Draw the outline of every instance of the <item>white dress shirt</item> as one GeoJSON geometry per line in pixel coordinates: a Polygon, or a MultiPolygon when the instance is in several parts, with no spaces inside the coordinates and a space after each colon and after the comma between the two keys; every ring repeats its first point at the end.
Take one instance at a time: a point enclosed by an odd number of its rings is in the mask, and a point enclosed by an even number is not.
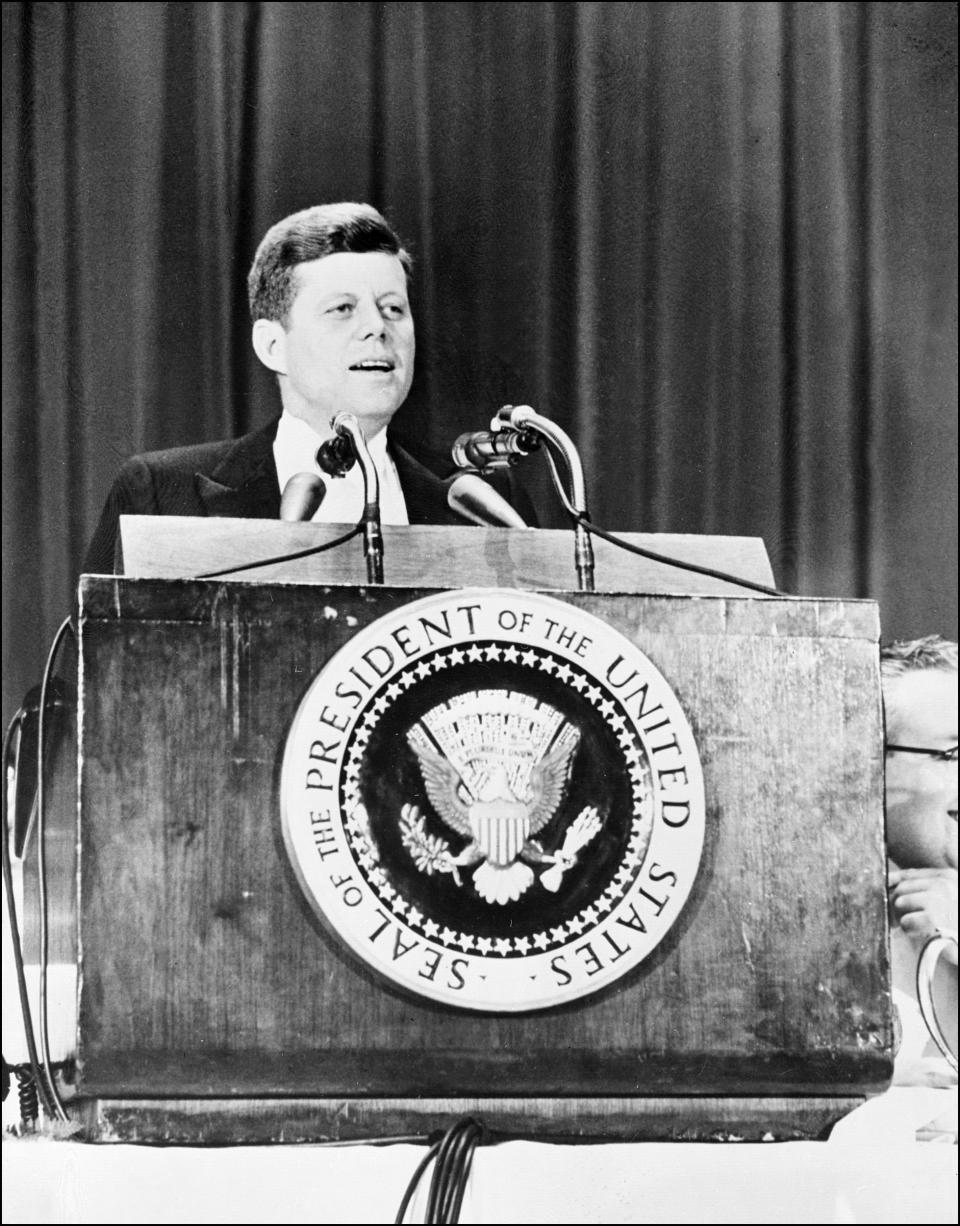
{"type": "MultiPolygon", "coordinates": [[[[301,471],[321,475],[328,491],[312,518],[314,522],[354,524],[360,520],[364,506],[364,483],[360,463],[355,464],[344,477],[335,478],[323,473],[314,458],[322,439],[306,422],[284,410],[281,416],[273,446],[273,452],[281,494],[290,478],[301,471]]],[[[387,451],[387,437],[385,428],[366,440],[379,477],[381,521],[386,524],[409,524],[408,514],[396,467],[387,451]]]]}

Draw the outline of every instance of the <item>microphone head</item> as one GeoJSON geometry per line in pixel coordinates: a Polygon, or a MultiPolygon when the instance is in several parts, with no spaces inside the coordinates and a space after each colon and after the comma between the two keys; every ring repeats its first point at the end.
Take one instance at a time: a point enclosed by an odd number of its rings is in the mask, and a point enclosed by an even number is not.
{"type": "Polygon", "coordinates": [[[455,465],[459,468],[467,470],[475,467],[479,458],[474,443],[474,432],[466,432],[457,437],[451,448],[451,457],[455,465]]]}
{"type": "Polygon", "coordinates": [[[324,441],[317,450],[315,458],[318,465],[327,476],[342,477],[356,464],[356,451],[348,434],[338,434],[324,441]]]}
{"type": "Polygon", "coordinates": [[[484,526],[526,528],[527,524],[512,505],[474,471],[465,470],[456,474],[448,480],[447,501],[451,509],[469,521],[484,526]]]}
{"type": "Polygon", "coordinates": [[[300,522],[312,519],[323,500],[327,491],[325,484],[320,476],[311,472],[300,472],[293,475],[286,484],[281,497],[280,510],[280,519],[289,522],[300,522]]]}
{"type": "Polygon", "coordinates": [[[451,454],[454,463],[460,468],[478,470],[509,468],[539,448],[539,439],[530,433],[508,430],[469,432],[460,435],[453,444],[451,454]]]}

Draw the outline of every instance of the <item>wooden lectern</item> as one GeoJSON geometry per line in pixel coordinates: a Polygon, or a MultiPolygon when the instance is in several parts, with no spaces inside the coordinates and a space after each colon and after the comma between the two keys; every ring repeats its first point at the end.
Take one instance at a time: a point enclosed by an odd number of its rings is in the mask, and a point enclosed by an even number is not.
{"type": "MultiPolygon", "coordinates": [[[[125,519],[124,557],[135,577],[83,576],[80,586],[79,830],[77,1104],[92,1140],[214,1144],[359,1138],[430,1132],[470,1112],[497,1132],[543,1138],[676,1139],[813,1138],[890,1081],[893,1033],[888,981],[877,610],[873,602],[765,597],[598,547],[596,593],[573,591],[571,534],[517,529],[387,529],[384,587],[366,586],[359,543],[302,560],[292,569],[205,581],[189,575],[295,551],[337,534],[331,527],[241,520],[125,519]],[[450,1008],[386,979],[345,945],[307,902],[281,828],[280,791],[286,741],[314,677],[357,635],[434,591],[486,588],[547,591],[574,612],[592,615],[649,657],[686,714],[702,767],[705,833],[699,868],[678,919],[651,955],[603,988],[554,1006],[515,1011],[450,1008]]],[[[682,553],[771,582],[760,542],[632,536],[662,553],[682,553]]]]}

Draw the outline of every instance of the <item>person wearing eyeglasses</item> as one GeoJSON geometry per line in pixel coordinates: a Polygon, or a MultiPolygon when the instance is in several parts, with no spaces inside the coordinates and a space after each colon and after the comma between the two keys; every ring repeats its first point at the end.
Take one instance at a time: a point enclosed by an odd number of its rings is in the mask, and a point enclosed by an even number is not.
{"type": "Polygon", "coordinates": [[[886,722],[885,775],[892,984],[903,1034],[893,1076],[895,1084],[956,1084],[956,1075],[931,1039],[920,1012],[917,990],[917,963],[928,940],[939,935],[946,937],[932,985],[932,1003],[941,1032],[955,1055],[957,1050],[957,967],[958,665],[958,645],[934,635],[916,640],[891,643],[881,649],[881,675],[886,722]]]}

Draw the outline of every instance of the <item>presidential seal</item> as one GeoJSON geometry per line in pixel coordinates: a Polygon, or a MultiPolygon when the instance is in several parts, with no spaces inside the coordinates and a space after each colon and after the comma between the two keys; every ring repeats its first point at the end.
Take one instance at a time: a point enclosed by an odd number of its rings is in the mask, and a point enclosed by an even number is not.
{"type": "Polygon", "coordinates": [[[666,679],[632,642],[593,615],[553,597],[513,590],[479,589],[440,593],[402,606],[361,631],[329,661],[307,690],[288,737],[280,780],[284,839],[299,881],[315,911],[363,961],[409,991],[462,1009],[518,1012],[549,1007],[595,992],[633,969],[660,944],[683,908],[699,868],[706,826],[702,771],[690,726],[666,679]]]}

